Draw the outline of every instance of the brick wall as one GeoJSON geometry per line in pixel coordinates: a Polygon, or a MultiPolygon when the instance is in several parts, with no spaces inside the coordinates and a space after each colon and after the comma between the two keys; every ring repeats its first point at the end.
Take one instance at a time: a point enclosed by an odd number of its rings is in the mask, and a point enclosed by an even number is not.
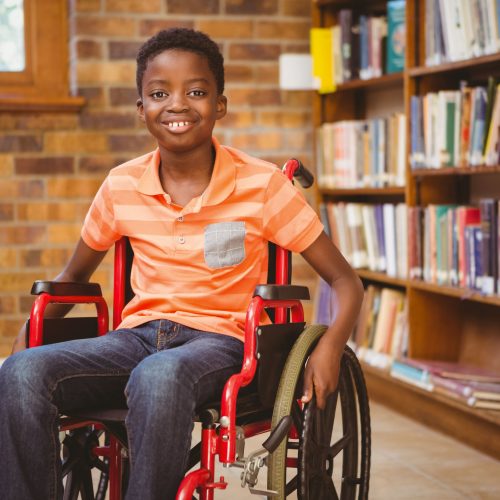
{"type": "MultiPolygon", "coordinates": [[[[220,44],[226,61],[227,96],[229,101],[229,115],[216,127],[216,135],[224,143],[280,164],[289,156],[296,156],[311,164],[311,95],[307,92],[285,92],[278,89],[278,57],[281,52],[308,52],[308,32],[310,25],[310,0],[72,0],[70,9],[71,79],[75,91],[86,98],[86,106],[79,113],[0,113],[0,357],[8,352],[13,337],[28,314],[32,301],[29,292],[33,280],[54,277],[66,262],[78,238],[81,223],[91,200],[106,173],[115,165],[151,149],[154,144],[135,115],[135,54],[142,42],[160,29],[175,26],[192,27],[206,32],[220,44]]],[[[112,279],[109,255],[92,279],[103,284],[109,298],[112,279]]],[[[311,274],[299,258],[294,272],[301,283],[311,281],[311,274]]]]}

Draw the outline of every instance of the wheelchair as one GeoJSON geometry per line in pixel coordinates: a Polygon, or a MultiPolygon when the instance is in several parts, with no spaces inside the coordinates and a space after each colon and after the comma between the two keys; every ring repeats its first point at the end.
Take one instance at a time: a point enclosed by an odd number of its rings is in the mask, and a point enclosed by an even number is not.
{"type": "MultiPolygon", "coordinates": [[[[353,351],[346,345],[342,359],[338,387],[329,397],[324,411],[318,408],[313,400],[305,405],[300,402],[304,365],[326,327],[321,325],[305,326],[301,301],[310,299],[307,287],[290,285],[291,257],[290,252],[270,244],[268,284],[257,287],[246,313],[244,357],[241,370],[227,381],[220,400],[197,409],[195,420],[201,423],[201,441],[191,449],[185,476],[179,487],[176,500],[192,500],[196,492],[200,500],[212,500],[216,490],[227,487],[224,477],[215,478],[215,457],[226,467],[241,467],[241,486],[249,488],[251,493],[273,499],[297,498],[305,500],[364,499],[368,497],[371,445],[370,419],[367,392],[361,367],[353,351]],[[245,456],[245,439],[268,432],[269,436],[258,449],[245,456]],[[258,487],[258,473],[267,466],[267,488],[258,487]],[[272,320],[272,324],[262,325],[258,321],[265,310],[272,320]]],[[[64,434],[62,441],[62,465],[64,485],[64,500],[120,500],[126,490],[128,465],[125,420],[128,408],[103,408],[77,411],[60,417],[60,435],[64,434]]],[[[108,331],[108,309],[98,284],[36,281],[31,292],[36,295],[27,328],[27,346],[33,347],[52,342],[103,335],[108,331]],[[48,303],[96,304],[96,317],[43,318],[48,303]]],[[[119,325],[123,307],[132,296],[129,279],[133,253],[128,240],[122,239],[115,244],[113,306],[113,327],[119,325]]],[[[298,160],[290,159],[282,169],[291,181],[297,180],[306,188],[313,183],[313,176],[298,160]]]]}

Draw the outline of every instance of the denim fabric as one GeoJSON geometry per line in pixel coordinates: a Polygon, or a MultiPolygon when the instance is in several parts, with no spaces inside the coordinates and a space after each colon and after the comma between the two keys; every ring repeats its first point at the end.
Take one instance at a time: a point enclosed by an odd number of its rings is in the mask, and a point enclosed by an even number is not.
{"type": "Polygon", "coordinates": [[[26,350],[9,357],[0,369],[0,497],[4,500],[50,500],[62,498],[62,487],[58,433],[58,415],[76,409],[128,404],[129,410],[126,422],[131,466],[127,500],[174,499],[183,474],[190,446],[193,425],[192,418],[197,406],[220,397],[225,381],[242,366],[243,342],[225,335],[199,331],[165,320],[149,322],[136,328],[111,332],[101,338],[70,341],[26,350]]]}

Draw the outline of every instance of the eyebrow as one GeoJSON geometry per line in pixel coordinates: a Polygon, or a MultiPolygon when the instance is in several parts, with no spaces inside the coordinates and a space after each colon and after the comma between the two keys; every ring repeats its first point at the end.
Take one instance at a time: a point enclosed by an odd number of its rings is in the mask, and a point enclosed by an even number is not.
{"type": "MultiPolygon", "coordinates": [[[[201,77],[197,78],[193,78],[186,81],[185,83],[190,84],[192,84],[198,82],[202,82],[208,84],[209,84],[209,80],[205,78],[201,77]]],[[[168,84],[169,82],[168,80],[156,79],[147,82],[147,86],[149,86],[159,84],[168,84]]]]}

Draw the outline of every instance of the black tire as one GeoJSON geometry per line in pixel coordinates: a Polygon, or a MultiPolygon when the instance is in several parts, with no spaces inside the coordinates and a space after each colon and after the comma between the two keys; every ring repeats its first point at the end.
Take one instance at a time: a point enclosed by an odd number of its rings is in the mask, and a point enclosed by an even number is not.
{"type": "Polygon", "coordinates": [[[278,496],[272,498],[282,500],[295,491],[300,500],[366,499],[368,494],[370,459],[370,421],[367,394],[361,369],[352,350],[346,347],[342,360],[338,389],[328,398],[325,410],[318,410],[314,400],[303,408],[297,403],[302,387],[301,378],[307,359],[325,330],[323,326],[315,325],[305,329],[291,351],[281,378],[273,413],[272,428],[286,415],[292,415],[295,427],[299,434],[299,439],[285,439],[268,459],[268,490],[278,491],[278,496]],[[287,482],[286,473],[286,459],[296,460],[298,473],[287,482]],[[334,469],[342,459],[342,471],[336,485],[334,469]],[[331,443],[333,430],[333,437],[340,432],[340,438],[331,443]]]}
{"type": "Polygon", "coordinates": [[[93,456],[91,452],[92,448],[98,445],[99,439],[103,431],[101,430],[96,430],[91,427],[83,427],[68,432],[62,444],[63,454],[62,474],[64,482],[64,487],[63,500],[105,500],[109,480],[108,472],[109,470],[108,459],[101,459],[93,456]],[[99,481],[95,480],[92,473],[94,468],[100,471],[99,481]]]}

